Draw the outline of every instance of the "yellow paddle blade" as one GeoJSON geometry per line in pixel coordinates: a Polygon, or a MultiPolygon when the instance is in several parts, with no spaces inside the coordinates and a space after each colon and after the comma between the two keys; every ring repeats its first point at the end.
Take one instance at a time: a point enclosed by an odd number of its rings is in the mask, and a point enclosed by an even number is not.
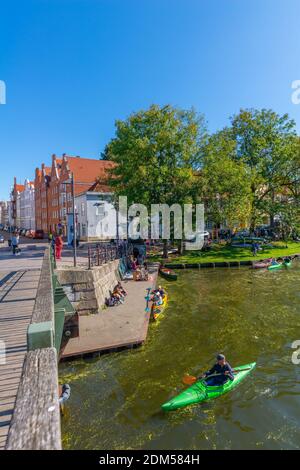
{"type": "Polygon", "coordinates": [[[189,385],[190,385],[194,384],[197,380],[197,378],[193,376],[188,375],[186,374],[183,378],[183,380],[182,380],[184,384],[189,385]]]}

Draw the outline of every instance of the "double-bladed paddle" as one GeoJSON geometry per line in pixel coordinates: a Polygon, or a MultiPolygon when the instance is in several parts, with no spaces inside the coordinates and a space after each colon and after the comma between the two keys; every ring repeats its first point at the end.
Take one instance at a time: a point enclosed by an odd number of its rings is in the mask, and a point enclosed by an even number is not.
{"type": "MultiPolygon", "coordinates": [[[[189,385],[191,385],[198,381],[204,380],[209,378],[218,376],[225,375],[224,373],[219,373],[217,374],[212,374],[206,377],[201,378],[203,379],[198,379],[198,378],[187,374],[184,376],[182,380],[184,384],[189,385]]],[[[236,374],[243,371],[251,370],[251,368],[244,368],[246,369],[235,370],[231,371],[235,374],[236,374]]]]}
{"type": "Polygon", "coordinates": [[[147,293],[147,297],[146,295],[145,300],[147,301],[146,303],[146,307],[145,312],[147,312],[147,314],[150,310],[148,306],[149,305],[150,295],[149,296],[151,289],[152,288],[148,288],[146,289],[147,293]]]}

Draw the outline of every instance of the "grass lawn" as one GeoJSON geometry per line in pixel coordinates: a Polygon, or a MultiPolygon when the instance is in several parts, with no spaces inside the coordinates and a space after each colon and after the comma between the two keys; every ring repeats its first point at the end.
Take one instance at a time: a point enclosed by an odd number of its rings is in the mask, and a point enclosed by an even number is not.
{"type": "Polygon", "coordinates": [[[168,260],[164,259],[160,256],[149,256],[149,261],[163,261],[166,263],[181,263],[185,264],[213,262],[236,261],[249,261],[271,258],[277,258],[291,255],[300,254],[300,243],[292,242],[288,242],[288,247],[282,242],[277,242],[272,244],[274,248],[266,247],[258,253],[256,257],[253,257],[250,248],[235,248],[227,245],[213,244],[211,250],[203,252],[199,251],[188,251],[181,255],[169,255],[168,260]]]}

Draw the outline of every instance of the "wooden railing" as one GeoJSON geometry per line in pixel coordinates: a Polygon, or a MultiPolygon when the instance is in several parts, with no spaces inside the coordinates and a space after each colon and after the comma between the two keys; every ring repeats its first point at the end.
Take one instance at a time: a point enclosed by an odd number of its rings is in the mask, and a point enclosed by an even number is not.
{"type": "Polygon", "coordinates": [[[75,315],[72,306],[66,297],[61,286],[57,283],[53,267],[52,253],[48,247],[45,252],[40,277],[34,309],[27,336],[28,350],[24,361],[24,365],[6,445],[6,449],[33,449],[38,450],[61,449],[60,413],[58,391],[58,357],[63,334],[65,316],[75,315]]]}
{"type": "Polygon", "coordinates": [[[95,266],[100,266],[107,263],[107,262],[126,257],[132,254],[132,245],[127,242],[122,243],[124,244],[117,245],[105,243],[100,243],[93,246],[88,246],[88,268],[90,269],[95,266]]]}
{"type": "Polygon", "coordinates": [[[61,442],[60,417],[58,390],[57,363],[57,354],[55,348],[43,348],[28,352],[25,359],[22,378],[19,388],[15,405],[14,412],[8,435],[6,446],[6,450],[61,450],[61,442]]]}

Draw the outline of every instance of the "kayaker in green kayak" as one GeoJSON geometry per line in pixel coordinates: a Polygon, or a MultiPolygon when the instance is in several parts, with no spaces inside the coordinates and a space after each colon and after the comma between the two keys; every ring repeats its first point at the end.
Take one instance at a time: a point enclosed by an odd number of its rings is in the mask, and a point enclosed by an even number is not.
{"type": "Polygon", "coordinates": [[[208,377],[206,381],[205,381],[208,386],[221,386],[229,380],[234,381],[234,376],[233,371],[230,365],[226,360],[226,357],[222,354],[218,354],[216,358],[218,360],[213,367],[200,377],[199,376],[199,380],[208,377]],[[216,376],[214,377],[214,373],[216,376]]]}

